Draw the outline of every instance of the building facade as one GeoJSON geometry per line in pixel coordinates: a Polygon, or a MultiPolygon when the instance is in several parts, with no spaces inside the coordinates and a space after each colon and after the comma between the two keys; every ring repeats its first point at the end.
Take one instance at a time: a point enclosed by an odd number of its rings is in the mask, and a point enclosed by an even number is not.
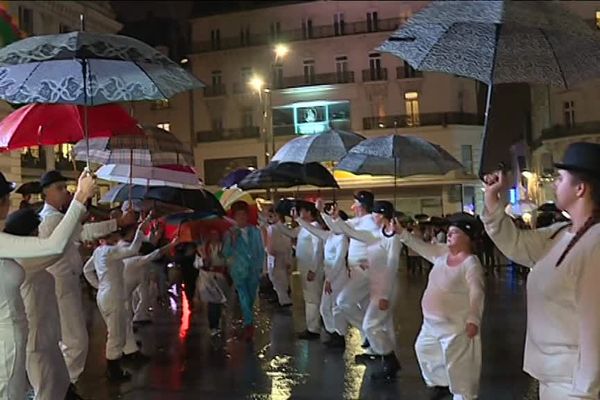
{"type": "MultiPolygon", "coordinates": [[[[92,32],[98,32],[117,33],[121,28],[121,24],[117,22],[109,1],[6,1],[8,13],[17,21],[19,26],[28,36],[61,33],[80,29],[80,14],[85,15],[85,29],[92,32]]],[[[76,177],[77,173],[73,171],[75,165],[70,155],[70,149],[68,145],[61,146],[25,149],[20,152],[16,151],[6,154],[0,154],[0,170],[13,180],[19,182],[38,179],[45,170],[59,169],[66,175],[76,177]]],[[[14,110],[10,105],[4,102],[0,102],[0,118],[3,118],[14,110]]]]}
{"type": "MultiPolygon", "coordinates": [[[[250,166],[263,167],[276,149],[297,135],[317,134],[331,127],[358,132],[368,137],[397,133],[418,135],[442,146],[464,164],[465,170],[442,177],[397,179],[396,198],[397,208],[413,213],[445,214],[481,204],[480,184],[473,174],[478,168],[482,135],[482,114],[479,105],[480,85],[474,81],[443,74],[417,72],[401,60],[374,50],[427,1],[312,1],[191,19],[192,53],[181,62],[208,85],[202,92],[180,94],[168,102],[135,105],[135,116],[143,122],[166,127],[195,149],[196,167],[209,188],[215,188],[220,178],[233,169],[250,166]],[[261,91],[254,90],[248,83],[259,78],[264,83],[261,91]]],[[[342,188],[337,199],[349,200],[353,191],[359,188],[373,188],[379,198],[394,198],[393,179],[377,177],[348,177],[343,174],[338,179],[342,188]]],[[[307,196],[316,191],[301,189],[307,196]]]]}

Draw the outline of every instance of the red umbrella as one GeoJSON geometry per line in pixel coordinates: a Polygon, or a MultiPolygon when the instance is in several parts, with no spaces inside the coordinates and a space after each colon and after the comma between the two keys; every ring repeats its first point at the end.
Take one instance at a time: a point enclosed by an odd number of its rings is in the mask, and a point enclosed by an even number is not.
{"type": "MultiPolygon", "coordinates": [[[[76,142],[84,138],[84,107],[68,104],[31,104],[17,109],[0,122],[0,150],[12,150],[30,146],[51,145],[76,142]]],[[[120,106],[115,104],[107,104],[88,108],[88,131],[90,137],[107,137],[115,135],[143,135],[143,130],[138,126],[138,122],[124,109],[120,106]]]]}

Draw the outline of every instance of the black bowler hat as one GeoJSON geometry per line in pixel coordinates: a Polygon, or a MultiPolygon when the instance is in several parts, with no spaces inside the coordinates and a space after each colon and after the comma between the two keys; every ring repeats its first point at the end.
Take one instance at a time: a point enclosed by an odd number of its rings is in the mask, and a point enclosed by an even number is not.
{"type": "Polygon", "coordinates": [[[65,182],[69,180],[59,172],[60,171],[54,170],[47,172],[43,174],[40,180],[40,185],[42,189],[43,189],[49,186],[54,183],[59,182],[65,182]]]}
{"type": "Polygon", "coordinates": [[[374,201],[374,196],[372,192],[368,191],[359,191],[354,194],[354,198],[362,205],[369,209],[373,207],[374,201]]]}
{"type": "Polygon", "coordinates": [[[4,197],[6,195],[10,193],[14,190],[16,186],[15,183],[7,181],[3,173],[1,171],[0,174],[0,197],[4,197]]]}
{"type": "Polygon", "coordinates": [[[390,220],[394,217],[395,212],[394,207],[392,203],[388,201],[378,201],[374,204],[372,212],[379,214],[381,214],[386,218],[390,220]]]}
{"type": "Polygon", "coordinates": [[[564,154],[563,160],[559,163],[555,163],[555,167],[559,169],[571,171],[589,173],[596,177],[600,178],[600,144],[585,142],[578,142],[569,145],[564,154]]]}
{"type": "Polygon", "coordinates": [[[316,208],[315,204],[309,201],[300,199],[298,199],[293,201],[293,207],[295,207],[297,211],[299,211],[303,209],[311,213],[315,213],[316,212],[316,208]]]}
{"type": "Polygon", "coordinates": [[[449,226],[453,226],[458,228],[466,234],[472,240],[476,238],[481,233],[483,228],[481,222],[476,218],[474,216],[467,213],[457,213],[452,215],[448,218],[449,226]]]}
{"type": "Polygon", "coordinates": [[[33,208],[24,208],[9,214],[5,221],[4,232],[14,235],[21,236],[29,236],[37,229],[41,221],[39,216],[33,208]]]}

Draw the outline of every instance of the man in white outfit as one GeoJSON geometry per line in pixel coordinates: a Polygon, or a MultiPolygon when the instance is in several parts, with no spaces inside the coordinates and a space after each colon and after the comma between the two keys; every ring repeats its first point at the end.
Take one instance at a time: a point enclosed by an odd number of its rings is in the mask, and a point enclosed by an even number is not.
{"type": "MultiPolygon", "coordinates": [[[[298,335],[299,339],[306,340],[315,340],[320,338],[321,327],[320,304],[324,278],[323,265],[323,241],[319,238],[314,236],[304,228],[296,228],[291,230],[282,225],[278,226],[279,231],[290,237],[297,239],[296,248],[296,252],[297,266],[300,273],[305,305],[306,326],[306,330],[298,335]]],[[[317,213],[314,204],[306,201],[295,201],[295,208],[301,218],[314,226],[320,226],[315,219],[317,213]]]]}
{"type": "MultiPolygon", "coordinates": [[[[369,281],[367,272],[368,262],[367,244],[350,237],[347,260],[350,278],[340,293],[333,311],[334,317],[347,319],[350,324],[362,331],[363,320],[369,300],[369,281]]],[[[363,231],[380,231],[371,212],[374,202],[374,196],[372,192],[366,191],[358,191],[354,196],[354,202],[352,207],[355,217],[345,222],[353,229],[363,231]]],[[[324,213],[324,205],[322,201],[318,201],[318,207],[323,219],[330,229],[334,231],[339,229],[328,214],[324,213]]],[[[362,347],[368,348],[368,339],[362,347]]],[[[363,332],[363,337],[367,336],[363,332]]]]}
{"type": "Polygon", "coordinates": [[[275,211],[269,211],[269,221],[270,225],[267,226],[266,244],[267,250],[267,264],[268,274],[274,289],[277,294],[278,302],[281,307],[288,307],[292,305],[292,300],[289,295],[289,277],[288,268],[291,262],[292,252],[292,246],[291,239],[282,233],[282,229],[286,229],[283,222],[285,217],[282,208],[282,202],[280,202],[275,211]]]}
{"type": "MultiPolygon", "coordinates": [[[[120,226],[129,224],[136,219],[134,213],[127,213],[121,219],[83,225],[74,234],[71,242],[67,246],[61,258],[46,269],[55,277],[55,292],[58,302],[61,332],[61,347],[69,373],[70,381],[75,384],[84,369],[88,350],[88,335],[82,303],[80,280],[83,264],[79,249],[79,242],[96,239],[116,230],[120,226]]],[[[45,203],[40,215],[42,221],[39,227],[39,238],[49,237],[65,215],[61,212],[69,202],[70,195],[66,187],[66,179],[57,171],[48,171],[41,177],[40,182],[43,192],[45,203]]]]}

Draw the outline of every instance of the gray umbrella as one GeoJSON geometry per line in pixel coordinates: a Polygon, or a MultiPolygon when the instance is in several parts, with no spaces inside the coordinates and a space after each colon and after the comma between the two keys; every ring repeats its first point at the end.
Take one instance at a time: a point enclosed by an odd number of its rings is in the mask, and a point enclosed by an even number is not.
{"type": "Polygon", "coordinates": [[[438,71],[476,79],[489,85],[486,113],[486,133],[493,85],[503,83],[523,83],[548,84],[563,88],[567,88],[589,79],[600,77],[600,35],[578,17],[570,13],[555,2],[537,1],[439,1],[432,3],[416,14],[387,40],[379,46],[378,51],[391,53],[406,61],[415,69],[427,71],[438,71]]]}
{"type": "Polygon", "coordinates": [[[179,92],[195,89],[204,86],[200,81],[154,48],[138,40],[126,36],[86,32],[72,32],[58,35],[34,36],[13,43],[0,49],[0,98],[12,103],[56,103],[86,105],[97,105],[108,103],[143,100],[154,100],[168,98],[179,92]]]}
{"type": "Polygon", "coordinates": [[[417,175],[442,175],[454,170],[463,168],[459,162],[440,146],[419,137],[406,135],[389,135],[365,140],[350,150],[346,156],[340,161],[336,168],[342,170],[357,174],[386,175],[397,177],[403,177],[417,175]]]}
{"type": "Polygon", "coordinates": [[[273,157],[272,161],[283,162],[294,162],[303,164],[314,162],[333,162],[338,161],[353,147],[365,139],[364,137],[356,133],[343,131],[334,129],[331,129],[320,134],[299,137],[292,140],[285,144],[273,157]]]}

